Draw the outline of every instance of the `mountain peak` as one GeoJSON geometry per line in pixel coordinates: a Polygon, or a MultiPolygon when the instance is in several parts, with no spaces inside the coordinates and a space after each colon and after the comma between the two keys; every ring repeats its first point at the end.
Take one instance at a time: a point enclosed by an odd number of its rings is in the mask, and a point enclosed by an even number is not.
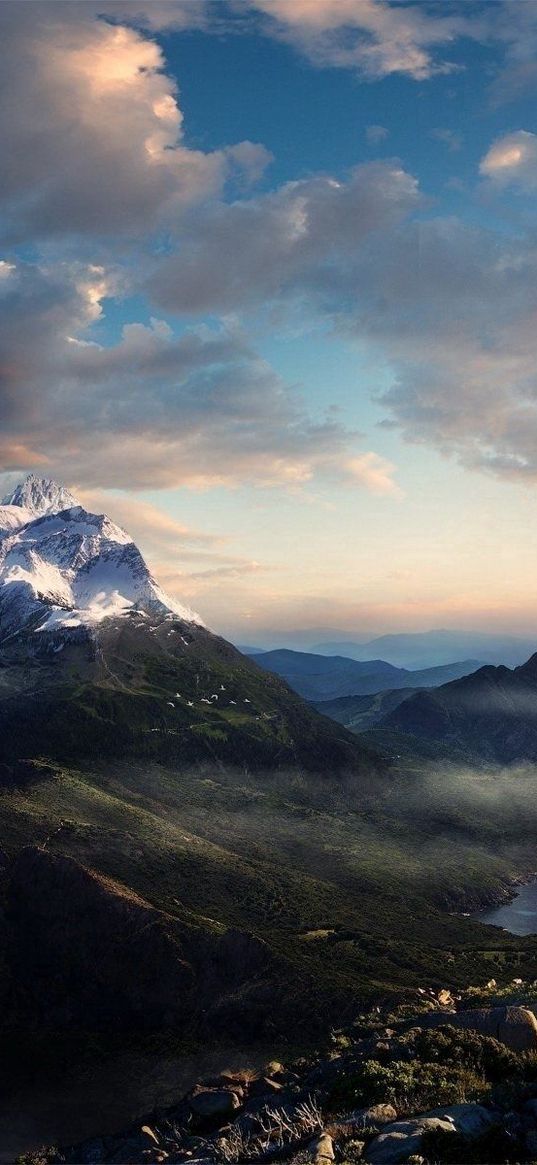
{"type": "Polygon", "coordinates": [[[49,513],[54,514],[73,507],[79,504],[72,494],[64,487],[53,480],[31,474],[15,488],[12,493],[3,499],[3,504],[17,506],[28,510],[36,516],[49,513]]]}
{"type": "Polygon", "coordinates": [[[93,628],[105,619],[116,618],[137,611],[162,617],[172,616],[185,622],[203,624],[195,612],[164,593],[152,575],[140,551],[128,534],[104,515],[96,515],[86,510],[69,491],[54,481],[31,474],[0,505],[0,633],[9,640],[22,631],[65,633],[93,628]]]}

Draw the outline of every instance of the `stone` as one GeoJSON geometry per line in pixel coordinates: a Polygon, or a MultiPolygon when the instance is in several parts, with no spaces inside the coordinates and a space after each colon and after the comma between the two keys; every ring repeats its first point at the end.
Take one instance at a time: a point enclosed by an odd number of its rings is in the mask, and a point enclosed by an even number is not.
{"type": "Polygon", "coordinates": [[[145,1159],[143,1155],[148,1149],[148,1143],[147,1138],[137,1135],[126,1140],[115,1150],[112,1156],[108,1158],[114,1165],[135,1165],[145,1159]]]}
{"type": "Polygon", "coordinates": [[[373,1165],[395,1165],[399,1162],[407,1162],[410,1157],[419,1153],[423,1136],[426,1132],[439,1130],[448,1133],[459,1133],[470,1140],[476,1138],[497,1122],[493,1114],[482,1106],[472,1103],[441,1107],[411,1119],[396,1122],[385,1127],[383,1131],[368,1147],[365,1160],[373,1165]]]}
{"type": "Polygon", "coordinates": [[[346,1119],[347,1122],[361,1125],[365,1128],[375,1128],[396,1121],[397,1117],[397,1112],[393,1105],[387,1103],[383,1104],[381,1103],[353,1111],[346,1119]]]}
{"type": "Polygon", "coordinates": [[[313,1165],[326,1165],[326,1162],[330,1162],[334,1160],[335,1155],[334,1153],[332,1137],[326,1133],[322,1133],[310,1143],[308,1149],[313,1165]]]}
{"type": "Polygon", "coordinates": [[[431,1131],[441,1131],[447,1133],[455,1133],[455,1127],[451,1121],[425,1115],[424,1116],[397,1122],[385,1127],[384,1131],[369,1144],[365,1156],[365,1161],[370,1165],[397,1165],[402,1162],[407,1162],[410,1157],[419,1153],[424,1134],[431,1131]]]}
{"type": "Polygon", "coordinates": [[[241,1102],[236,1092],[226,1089],[216,1089],[196,1092],[189,1097],[189,1103],[192,1110],[197,1116],[209,1119],[213,1118],[230,1116],[241,1106],[241,1102]]]}
{"type": "Polygon", "coordinates": [[[275,1080],[267,1076],[263,1076],[254,1081],[249,1091],[249,1096],[254,1097],[266,1096],[269,1094],[275,1094],[280,1093],[283,1089],[283,1085],[275,1080]]]}
{"type": "Polygon", "coordinates": [[[414,1026],[427,1029],[449,1024],[457,1028],[471,1030],[494,1038],[516,1052],[532,1051],[537,1049],[537,1020],[531,1009],[515,1006],[503,1006],[492,1008],[480,1008],[457,1012],[433,1012],[416,1018],[414,1026]]]}
{"type": "Polygon", "coordinates": [[[456,1131],[469,1139],[478,1137],[493,1125],[497,1123],[497,1118],[487,1109],[483,1106],[475,1103],[463,1103],[455,1105],[440,1107],[429,1111],[425,1116],[430,1117],[437,1116],[452,1121],[456,1131]]]}

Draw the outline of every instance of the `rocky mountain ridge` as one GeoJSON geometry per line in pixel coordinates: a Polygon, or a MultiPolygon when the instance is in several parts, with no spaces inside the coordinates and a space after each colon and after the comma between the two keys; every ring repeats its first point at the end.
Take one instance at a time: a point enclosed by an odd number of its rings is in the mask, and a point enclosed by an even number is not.
{"type": "Polygon", "coordinates": [[[0,505],[0,643],[10,636],[31,630],[33,634],[62,631],[64,639],[72,629],[91,629],[104,619],[121,615],[133,610],[179,618],[188,623],[202,624],[202,619],[191,610],[165,594],[151,574],[141,553],[128,534],[103,514],[91,514],[63,487],[51,480],[30,476],[0,505]]]}

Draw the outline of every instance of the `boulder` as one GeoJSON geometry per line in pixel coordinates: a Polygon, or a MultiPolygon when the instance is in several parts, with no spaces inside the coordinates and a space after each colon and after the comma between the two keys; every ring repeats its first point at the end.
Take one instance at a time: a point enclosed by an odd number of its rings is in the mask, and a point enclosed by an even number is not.
{"type": "Polygon", "coordinates": [[[480,1105],[472,1103],[441,1107],[411,1119],[396,1122],[385,1127],[382,1133],[369,1145],[364,1159],[372,1165],[395,1165],[400,1162],[406,1162],[410,1157],[419,1153],[423,1136],[430,1131],[442,1131],[448,1133],[459,1133],[469,1140],[475,1139],[496,1123],[496,1119],[491,1112],[480,1105]]]}
{"type": "Polygon", "coordinates": [[[456,1131],[469,1139],[473,1139],[481,1135],[497,1122],[497,1118],[487,1109],[483,1106],[475,1103],[463,1103],[454,1105],[436,1108],[430,1111],[425,1115],[452,1121],[456,1131]]]}
{"type": "Polygon", "coordinates": [[[456,1130],[452,1122],[438,1117],[430,1117],[424,1116],[402,1121],[386,1126],[383,1132],[370,1143],[365,1154],[364,1160],[371,1165],[397,1165],[401,1162],[407,1162],[410,1157],[419,1153],[424,1134],[431,1131],[440,1131],[453,1134],[456,1130]]]}
{"type": "Polygon", "coordinates": [[[207,1119],[231,1116],[241,1106],[241,1102],[236,1093],[228,1089],[216,1089],[197,1092],[190,1096],[189,1101],[190,1106],[195,1115],[207,1119]]]}
{"type": "Polygon", "coordinates": [[[426,1029],[447,1025],[462,1029],[473,1030],[482,1035],[494,1038],[512,1050],[518,1053],[537,1049],[537,1020],[533,1012],[527,1008],[516,1006],[503,1006],[492,1008],[481,1008],[456,1012],[431,1012],[416,1018],[414,1026],[426,1029]]]}
{"type": "Polygon", "coordinates": [[[279,1083],[275,1080],[267,1076],[263,1076],[254,1081],[249,1091],[250,1096],[257,1098],[262,1096],[275,1095],[279,1093],[283,1090],[283,1084],[279,1083]]]}
{"type": "Polygon", "coordinates": [[[309,1144],[309,1152],[313,1165],[326,1165],[327,1162],[332,1162],[335,1157],[332,1138],[328,1133],[322,1133],[309,1144]]]}

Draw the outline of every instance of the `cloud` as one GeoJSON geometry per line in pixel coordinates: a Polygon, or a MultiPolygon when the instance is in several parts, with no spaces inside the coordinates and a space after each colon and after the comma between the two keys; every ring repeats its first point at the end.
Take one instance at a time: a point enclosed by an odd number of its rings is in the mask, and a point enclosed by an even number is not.
{"type": "MultiPolygon", "coordinates": [[[[515,480],[537,481],[537,252],[532,238],[465,224],[456,218],[418,217],[423,203],[414,179],[393,162],[356,168],[345,182],[325,178],[287,185],[275,193],[231,206],[212,207],[191,222],[179,257],[167,257],[150,280],[152,295],[170,311],[187,312],[191,303],[199,310],[248,312],[273,302],[280,319],[296,310],[329,324],[339,338],[358,345],[362,362],[366,359],[370,380],[392,381],[378,397],[387,414],[385,423],[397,427],[408,441],[427,444],[458,458],[463,465],[515,480]]],[[[390,490],[390,477],[376,461],[354,463],[372,488],[390,490]]]]}
{"type": "Polygon", "coordinates": [[[401,497],[401,492],[393,478],[396,468],[392,463],[372,452],[368,452],[352,458],[348,461],[345,468],[351,479],[363,485],[372,493],[382,495],[394,494],[401,497]]]}
{"type": "Polygon", "coordinates": [[[0,356],[4,372],[0,410],[0,463],[3,471],[23,470],[45,462],[51,471],[84,487],[133,488],[236,486],[247,480],[257,485],[294,487],[304,485],[320,474],[347,481],[347,463],[356,451],[357,436],[332,419],[312,420],[298,391],[288,386],[256,352],[237,327],[193,327],[178,335],[162,320],[124,325],[119,342],[105,346],[86,339],[87,329],[98,318],[101,297],[108,292],[108,278],[103,268],[63,263],[47,268],[20,262],[5,284],[0,322],[0,356]]]}
{"type": "Polygon", "coordinates": [[[517,186],[522,190],[531,191],[537,189],[537,135],[524,130],[518,130],[496,140],[492,145],[480,163],[480,173],[498,187],[517,186]]]}
{"type": "MultiPolygon", "coordinates": [[[[95,18],[95,4],[50,2],[13,4],[8,1],[0,6],[2,36],[0,94],[9,116],[3,119],[0,140],[4,175],[2,201],[4,238],[13,242],[73,234],[129,239],[171,224],[186,207],[219,193],[228,179],[256,180],[271,158],[263,146],[247,141],[207,153],[186,145],[176,83],[164,73],[164,56],[158,44],[139,29],[95,18]]],[[[117,7],[116,14],[150,8],[126,3],[117,7]]],[[[176,17],[187,11],[181,4],[176,17]]]]}
{"type": "Polygon", "coordinates": [[[421,204],[416,180],[396,162],[377,162],[356,166],[345,181],[323,176],[285,184],[273,193],[231,204],[217,203],[186,219],[178,253],[158,262],[146,286],[156,302],[164,308],[185,313],[232,310],[280,296],[308,281],[308,273],[324,268],[327,287],[332,278],[336,295],[341,294],[344,275],[357,250],[368,240],[393,227],[421,204]]]}
{"type": "Polygon", "coordinates": [[[376,124],[372,124],[367,126],[365,131],[367,140],[369,143],[375,145],[387,139],[389,135],[389,130],[384,126],[376,124]]]}
{"type": "Polygon", "coordinates": [[[459,151],[462,145],[462,137],[451,129],[447,128],[438,127],[432,129],[429,136],[434,139],[444,144],[450,152],[455,152],[459,151]]]}
{"type": "Polygon", "coordinates": [[[456,65],[436,56],[436,49],[451,46],[457,38],[467,33],[472,25],[462,15],[452,12],[440,13],[440,9],[429,9],[420,4],[393,4],[380,0],[258,0],[251,5],[267,17],[267,31],[293,44],[315,64],[353,68],[369,79],[378,79],[398,72],[419,82],[437,74],[452,72],[456,65]]]}
{"type": "Polygon", "coordinates": [[[154,504],[132,496],[98,490],[80,489],[75,483],[71,483],[75,495],[87,509],[93,512],[108,514],[138,542],[142,542],[152,553],[175,552],[180,548],[184,555],[191,551],[196,555],[201,550],[215,547],[225,541],[219,536],[191,529],[180,522],[154,504]]]}

